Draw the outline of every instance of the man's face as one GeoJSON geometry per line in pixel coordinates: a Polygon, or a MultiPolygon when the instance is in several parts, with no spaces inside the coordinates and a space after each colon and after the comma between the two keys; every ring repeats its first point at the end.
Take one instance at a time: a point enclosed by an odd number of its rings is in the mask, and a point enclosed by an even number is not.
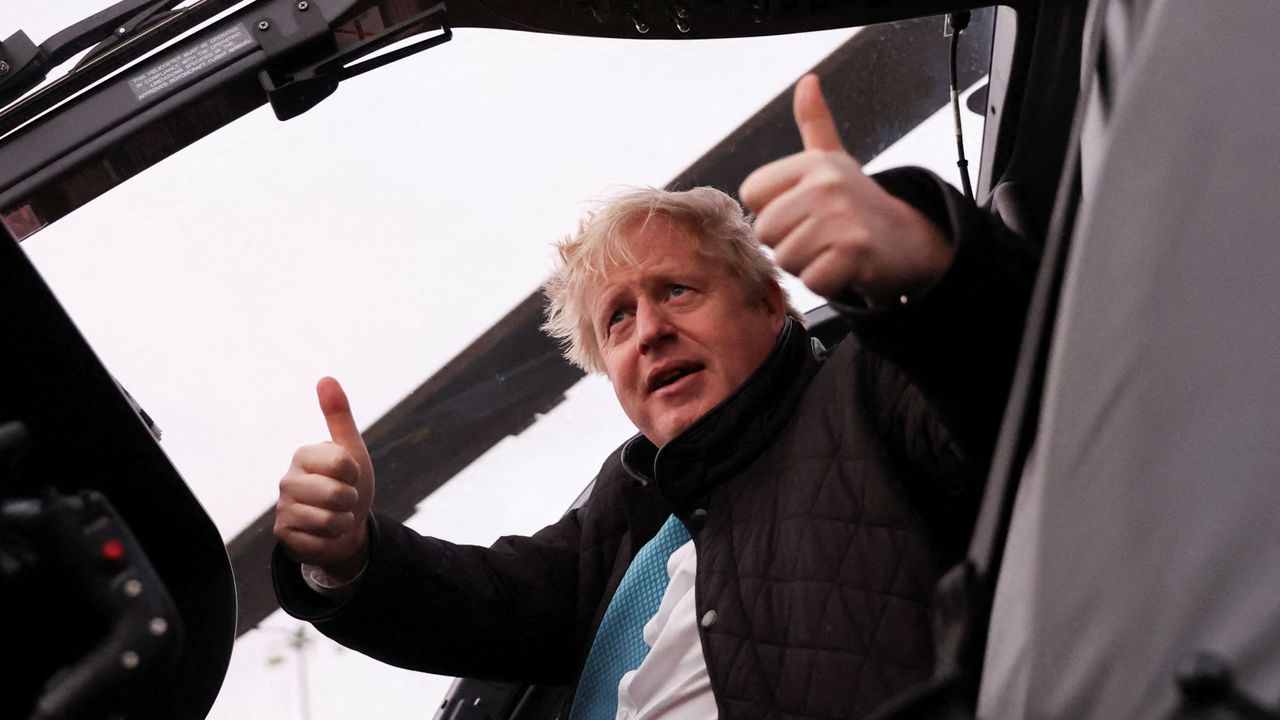
{"type": "Polygon", "coordinates": [[[648,439],[660,448],[736,390],[759,367],[773,347],[786,317],[780,290],[772,283],[751,297],[724,263],[698,253],[683,227],[660,214],[632,229],[627,242],[636,264],[613,268],[605,279],[587,291],[586,299],[607,375],[626,414],[648,439]]]}

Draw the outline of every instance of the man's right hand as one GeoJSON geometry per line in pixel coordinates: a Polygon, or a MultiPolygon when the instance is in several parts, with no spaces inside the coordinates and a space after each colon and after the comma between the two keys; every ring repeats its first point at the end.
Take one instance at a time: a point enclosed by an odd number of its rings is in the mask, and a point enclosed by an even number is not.
{"type": "Polygon", "coordinates": [[[298,448],[290,467],[280,482],[274,533],[289,557],[299,562],[319,567],[336,580],[345,582],[355,578],[365,563],[368,543],[367,520],[374,493],[374,477],[370,456],[353,418],[346,395],[336,380],[327,376],[317,383],[317,396],[333,441],[298,448]]]}

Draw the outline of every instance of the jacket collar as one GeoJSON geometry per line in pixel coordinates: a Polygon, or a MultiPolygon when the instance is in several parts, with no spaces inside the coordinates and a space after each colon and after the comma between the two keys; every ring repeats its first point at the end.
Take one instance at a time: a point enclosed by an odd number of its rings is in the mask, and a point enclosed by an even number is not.
{"type": "Polygon", "coordinates": [[[731,476],[752,460],[771,443],[789,419],[809,380],[821,364],[810,336],[800,324],[788,316],[773,349],[761,365],[736,391],[660,449],[641,434],[634,437],[622,448],[622,462],[628,472],[657,489],[672,509],[684,509],[724,479],[731,476]]]}

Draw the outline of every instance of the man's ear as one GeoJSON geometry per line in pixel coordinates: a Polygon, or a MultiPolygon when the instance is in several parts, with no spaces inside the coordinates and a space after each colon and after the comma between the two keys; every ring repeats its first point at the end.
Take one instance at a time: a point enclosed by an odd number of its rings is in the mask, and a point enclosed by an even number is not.
{"type": "Polygon", "coordinates": [[[761,300],[765,307],[768,314],[780,323],[785,317],[787,313],[786,305],[781,287],[775,280],[769,279],[765,283],[761,300]]]}

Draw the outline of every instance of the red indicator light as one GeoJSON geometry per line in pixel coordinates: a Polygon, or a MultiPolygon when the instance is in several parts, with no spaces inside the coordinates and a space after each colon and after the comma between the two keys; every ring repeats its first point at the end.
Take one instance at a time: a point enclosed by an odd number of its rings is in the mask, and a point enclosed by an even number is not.
{"type": "Polygon", "coordinates": [[[102,544],[101,551],[101,556],[106,560],[112,562],[117,562],[123,559],[125,552],[125,548],[122,542],[116,539],[109,539],[102,544]]]}

